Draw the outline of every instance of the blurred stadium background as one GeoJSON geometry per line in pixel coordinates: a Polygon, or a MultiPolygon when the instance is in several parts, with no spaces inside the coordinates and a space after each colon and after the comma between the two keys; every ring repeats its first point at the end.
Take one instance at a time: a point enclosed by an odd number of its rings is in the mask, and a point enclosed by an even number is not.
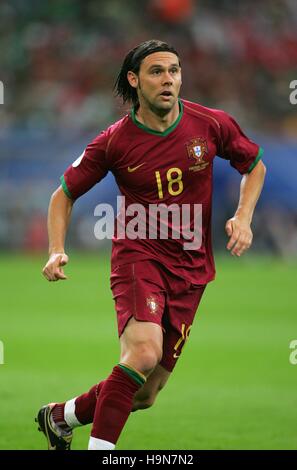
{"type": "MultiPolygon", "coordinates": [[[[67,244],[68,251],[73,259],[67,270],[71,278],[69,283],[50,285],[43,281],[40,272],[47,250],[46,215],[50,195],[57,186],[63,170],[82,153],[86,145],[97,133],[126,112],[111,90],[124,55],[139,42],[155,37],[172,43],[181,55],[183,74],[182,97],[210,107],[221,108],[233,115],[246,132],[264,148],[264,161],[268,170],[265,187],[254,220],[254,245],[251,253],[240,261],[225,259],[224,222],[233,214],[238,195],[240,177],[223,161],[217,159],[215,166],[214,219],[214,242],[218,259],[218,279],[209,289],[201,308],[200,327],[193,330],[183,361],[156,408],[132,418],[119,445],[125,448],[297,448],[296,422],[297,412],[296,386],[297,370],[289,362],[289,341],[297,339],[296,302],[297,233],[297,106],[290,103],[290,82],[297,79],[297,3],[293,0],[246,0],[239,2],[228,0],[50,0],[1,0],[0,5],[0,80],[4,85],[4,104],[0,106],[0,257],[1,308],[0,337],[4,344],[5,364],[0,366],[0,449],[43,449],[42,437],[36,434],[32,421],[36,409],[46,401],[63,400],[81,392],[97,380],[96,371],[100,370],[99,379],[108,373],[117,356],[116,329],[108,278],[110,244],[94,238],[94,206],[100,202],[116,203],[117,189],[111,174],[76,204],[67,244]],[[180,422],[181,432],[177,438],[174,422],[180,422]],[[101,364],[102,355],[108,362],[101,364]]],[[[81,430],[75,448],[86,448],[88,430],[81,430]]]]}

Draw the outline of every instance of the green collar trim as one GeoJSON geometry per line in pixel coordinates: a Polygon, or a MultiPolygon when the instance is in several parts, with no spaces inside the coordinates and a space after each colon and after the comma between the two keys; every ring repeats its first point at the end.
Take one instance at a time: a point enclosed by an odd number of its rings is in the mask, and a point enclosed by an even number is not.
{"type": "Polygon", "coordinates": [[[183,115],[183,104],[181,100],[180,99],[178,100],[179,104],[179,109],[180,111],[178,116],[175,122],[169,127],[164,131],[162,132],[152,129],[151,129],[138,121],[135,114],[135,109],[134,106],[131,110],[131,117],[134,124],[141,129],[146,132],[155,135],[163,137],[165,137],[173,131],[174,131],[177,126],[179,123],[183,115]]]}

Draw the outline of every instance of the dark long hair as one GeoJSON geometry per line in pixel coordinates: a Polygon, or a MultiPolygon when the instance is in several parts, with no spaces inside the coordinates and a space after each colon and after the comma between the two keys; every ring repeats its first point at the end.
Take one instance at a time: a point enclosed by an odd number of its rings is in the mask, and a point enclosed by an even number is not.
{"type": "Polygon", "coordinates": [[[137,90],[130,85],[127,78],[128,71],[132,71],[136,74],[138,74],[142,60],[149,55],[156,52],[166,51],[174,53],[179,58],[177,51],[173,47],[162,41],[153,39],[144,42],[140,44],[133,49],[129,51],[124,60],[120,71],[114,85],[114,90],[117,96],[122,97],[123,103],[130,102],[136,107],[139,105],[138,99],[137,90]]]}

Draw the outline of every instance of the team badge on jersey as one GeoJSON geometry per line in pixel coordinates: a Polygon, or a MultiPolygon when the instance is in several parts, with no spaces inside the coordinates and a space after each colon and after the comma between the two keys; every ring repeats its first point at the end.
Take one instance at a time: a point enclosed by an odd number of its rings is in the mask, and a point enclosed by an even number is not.
{"type": "Polygon", "coordinates": [[[188,155],[188,157],[192,160],[193,158],[195,162],[194,166],[190,166],[189,169],[191,171],[198,171],[202,170],[208,166],[209,162],[205,161],[204,158],[208,151],[207,144],[206,140],[202,138],[195,138],[186,144],[188,155]]]}
{"type": "Polygon", "coordinates": [[[150,309],[150,313],[152,314],[156,314],[159,306],[157,302],[154,297],[150,296],[152,297],[147,298],[147,305],[150,309]]]}

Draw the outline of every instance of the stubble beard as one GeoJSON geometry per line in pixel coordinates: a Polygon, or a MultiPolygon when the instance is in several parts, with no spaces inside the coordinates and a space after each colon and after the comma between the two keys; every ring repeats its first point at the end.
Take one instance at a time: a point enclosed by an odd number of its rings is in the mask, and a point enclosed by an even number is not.
{"type": "Polygon", "coordinates": [[[176,103],[177,99],[175,100],[174,100],[173,104],[167,103],[163,103],[167,105],[169,105],[170,106],[165,108],[161,106],[160,106],[148,99],[146,95],[144,94],[142,90],[140,81],[139,80],[138,89],[138,99],[141,95],[142,100],[145,104],[145,106],[149,108],[153,113],[162,118],[164,117],[172,110],[176,103]]]}

